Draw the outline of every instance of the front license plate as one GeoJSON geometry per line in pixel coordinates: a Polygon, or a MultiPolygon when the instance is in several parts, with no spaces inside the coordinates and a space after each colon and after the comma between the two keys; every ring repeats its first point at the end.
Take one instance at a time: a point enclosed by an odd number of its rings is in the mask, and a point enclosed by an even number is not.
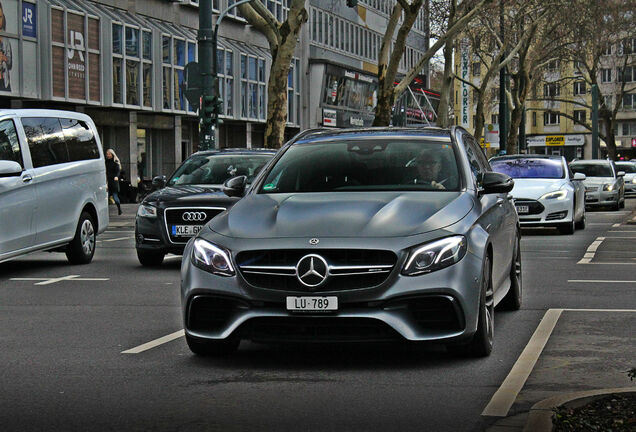
{"type": "Polygon", "coordinates": [[[201,229],[203,225],[172,225],[172,235],[175,236],[191,237],[197,234],[201,229]]]}
{"type": "Polygon", "coordinates": [[[517,213],[521,214],[525,214],[529,213],[529,206],[519,205],[520,206],[516,206],[517,212],[517,213]]]}
{"type": "Polygon", "coordinates": [[[287,310],[294,311],[333,311],[338,309],[338,298],[335,296],[320,297],[316,296],[310,296],[294,297],[288,296],[286,299],[287,310]]]}

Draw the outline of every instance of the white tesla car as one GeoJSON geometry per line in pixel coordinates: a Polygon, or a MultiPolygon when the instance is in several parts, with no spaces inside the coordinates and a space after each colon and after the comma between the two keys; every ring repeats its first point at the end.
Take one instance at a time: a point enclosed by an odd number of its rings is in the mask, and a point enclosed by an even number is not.
{"type": "Polygon", "coordinates": [[[587,177],[582,173],[573,174],[569,169],[564,157],[560,156],[532,155],[512,155],[492,158],[490,162],[493,171],[504,173],[514,178],[515,185],[512,191],[521,226],[555,227],[563,234],[573,234],[576,228],[581,229],[585,228],[585,188],[582,182],[587,177]]]}

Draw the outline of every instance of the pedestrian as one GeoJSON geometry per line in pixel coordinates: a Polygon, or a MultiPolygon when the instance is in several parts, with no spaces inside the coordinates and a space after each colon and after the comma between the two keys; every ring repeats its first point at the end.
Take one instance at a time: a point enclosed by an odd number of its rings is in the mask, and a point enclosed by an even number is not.
{"type": "Polygon", "coordinates": [[[112,197],[118,209],[118,215],[122,214],[119,196],[119,178],[121,170],[121,163],[113,149],[108,149],[106,152],[106,158],[105,163],[109,197],[112,197]]]}

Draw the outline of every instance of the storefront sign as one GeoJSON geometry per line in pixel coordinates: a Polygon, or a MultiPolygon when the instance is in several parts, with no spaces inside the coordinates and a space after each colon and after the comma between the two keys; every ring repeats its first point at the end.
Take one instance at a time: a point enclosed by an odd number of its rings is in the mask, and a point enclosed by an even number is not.
{"type": "Polygon", "coordinates": [[[546,136],[544,135],[527,137],[526,140],[528,147],[543,147],[547,146],[551,147],[558,146],[584,146],[585,142],[585,136],[581,134],[577,135],[558,135],[546,136]]]}
{"type": "Polygon", "coordinates": [[[337,127],[337,114],[336,110],[327,109],[323,109],[323,124],[324,126],[337,127]]]}
{"type": "Polygon", "coordinates": [[[546,146],[564,146],[565,144],[565,137],[563,136],[546,136],[545,138],[545,142],[546,146]]]}
{"type": "Polygon", "coordinates": [[[24,1],[22,4],[22,32],[23,36],[28,37],[37,38],[37,8],[36,4],[30,3],[24,1]]]}
{"type": "Polygon", "coordinates": [[[467,42],[463,42],[461,48],[461,76],[463,80],[461,84],[461,109],[460,118],[461,120],[460,125],[468,129],[470,126],[470,93],[467,82],[470,80],[469,71],[469,46],[467,42]]]}
{"type": "Polygon", "coordinates": [[[356,127],[363,127],[364,125],[364,119],[360,117],[357,117],[351,116],[349,120],[350,120],[350,125],[356,127]]]}

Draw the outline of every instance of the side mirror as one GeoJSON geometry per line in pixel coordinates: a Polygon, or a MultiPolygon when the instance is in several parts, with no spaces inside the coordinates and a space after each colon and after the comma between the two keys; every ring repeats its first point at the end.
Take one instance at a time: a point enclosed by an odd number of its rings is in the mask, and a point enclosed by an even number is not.
{"type": "Polygon", "coordinates": [[[20,176],[23,170],[21,165],[14,161],[0,160],[0,177],[15,177],[20,176]]]}
{"type": "Polygon", "coordinates": [[[514,185],[514,181],[511,177],[507,175],[502,173],[492,172],[485,172],[482,177],[481,181],[481,185],[482,189],[480,192],[482,194],[505,193],[509,192],[513,189],[514,185]]]}
{"type": "Polygon", "coordinates": [[[158,189],[160,189],[164,187],[166,183],[166,176],[155,176],[152,180],[152,184],[153,188],[158,189]]]}
{"type": "Polygon", "coordinates": [[[617,177],[623,177],[625,176],[625,172],[624,171],[620,171],[617,173],[617,177]]]}
{"type": "Polygon", "coordinates": [[[572,180],[577,181],[582,181],[586,179],[586,175],[582,173],[578,172],[576,173],[574,173],[572,180]]]}
{"type": "Polygon", "coordinates": [[[223,185],[223,191],[227,196],[232,197],[239,197],[243,195],[245,191],[247,183],[247,176],[241,175],[228,179],[223,185]]]}

